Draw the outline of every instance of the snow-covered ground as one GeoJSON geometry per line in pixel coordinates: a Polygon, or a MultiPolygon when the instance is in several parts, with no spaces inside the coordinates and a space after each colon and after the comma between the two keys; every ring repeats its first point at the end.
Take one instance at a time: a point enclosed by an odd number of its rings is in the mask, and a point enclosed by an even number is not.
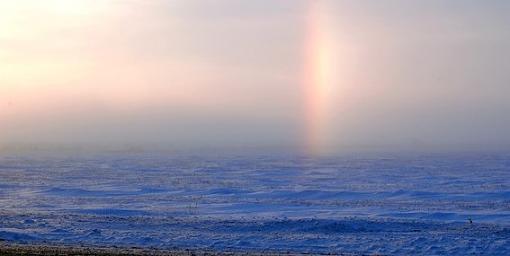
{"type": "Polygon", "coordinates": [[[109,155],[80,157],[20,156],[5,156],[0,158],[0,240],[14,243],[151,247],[165,249],[179,248],[223,250],[329,253],[354,253],[404,255],[510,255],[510,155],[495,154],[436,155],[371,157],[349,156],[316,160],[298,157],[194,156],[177,156],[158,154],[111,154],[109,155]]]}

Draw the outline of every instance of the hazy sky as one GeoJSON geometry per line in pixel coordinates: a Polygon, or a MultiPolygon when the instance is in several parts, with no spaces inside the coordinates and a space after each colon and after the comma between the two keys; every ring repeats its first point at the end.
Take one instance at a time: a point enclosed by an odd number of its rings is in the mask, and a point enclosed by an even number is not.
{"type": "Polygon", "coordinates": [[[258,147],[297,148],[315,152],[346,151],[362,148],[395,149],[480,149],[508,147],[510,141],[510,1],[439,0],[435,1],[380,1],[230,0],[0,0],[0,145],[28,144],[33,145],[61,144],[74,145],[132,145],[178,147],[258,147]]]}

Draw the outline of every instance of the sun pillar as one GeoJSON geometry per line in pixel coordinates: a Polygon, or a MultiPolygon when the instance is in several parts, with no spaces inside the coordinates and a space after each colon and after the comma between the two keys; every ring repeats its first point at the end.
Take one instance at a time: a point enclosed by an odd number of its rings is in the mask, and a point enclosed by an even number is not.
{"type": "Polygon", "coordinates": [[[324,14],[324,6],[322,1],[308,1],[306,23],[305,50],[304,59],[305,65],[304,72],[305,116],[305,152],[310,155],[315,156],[321,155],[326,151],[327,137],[327,119],[328,93],[331,82],[331,69],[330,60],[331,56],[330,47],[324,14]]]}

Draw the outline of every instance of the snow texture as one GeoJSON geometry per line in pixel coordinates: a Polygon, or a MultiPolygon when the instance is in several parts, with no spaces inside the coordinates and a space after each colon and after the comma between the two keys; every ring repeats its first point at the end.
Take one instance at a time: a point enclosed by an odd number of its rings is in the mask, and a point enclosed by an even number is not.
{"type": "Polygon", "coordinates": [[[357,156],[317,159],[300,157],[236,156],[186,156],[154,154],[112,154],[99,156],[61,157],[39,156],[3,156],[0,160],[0,239],[12,243],[138,247],[168,249],[201,249],[227,251],[377,254],[406,255],[510,255],[510,156],[499,154],[432,155],[377,157],[363,157],[357,156]]]}

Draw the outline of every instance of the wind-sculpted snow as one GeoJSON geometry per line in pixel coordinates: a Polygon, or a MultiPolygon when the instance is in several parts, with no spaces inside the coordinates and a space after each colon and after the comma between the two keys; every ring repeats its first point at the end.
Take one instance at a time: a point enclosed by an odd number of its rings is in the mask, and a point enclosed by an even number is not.
{"type": "Polygon", "coordinates": [[[510,254],[510,155],[467,155],[403,156],[380,158],[340,157],[317,160],[293,157],[191,157],[160,155],[126,155],[93,157],[4,157],[0,159],[0,239],[14,243],[152,247],[164,249],[180,248],[221,250],[293,252],[413,255],[461,255],[472,254],[501,255],[510,254]]]}

